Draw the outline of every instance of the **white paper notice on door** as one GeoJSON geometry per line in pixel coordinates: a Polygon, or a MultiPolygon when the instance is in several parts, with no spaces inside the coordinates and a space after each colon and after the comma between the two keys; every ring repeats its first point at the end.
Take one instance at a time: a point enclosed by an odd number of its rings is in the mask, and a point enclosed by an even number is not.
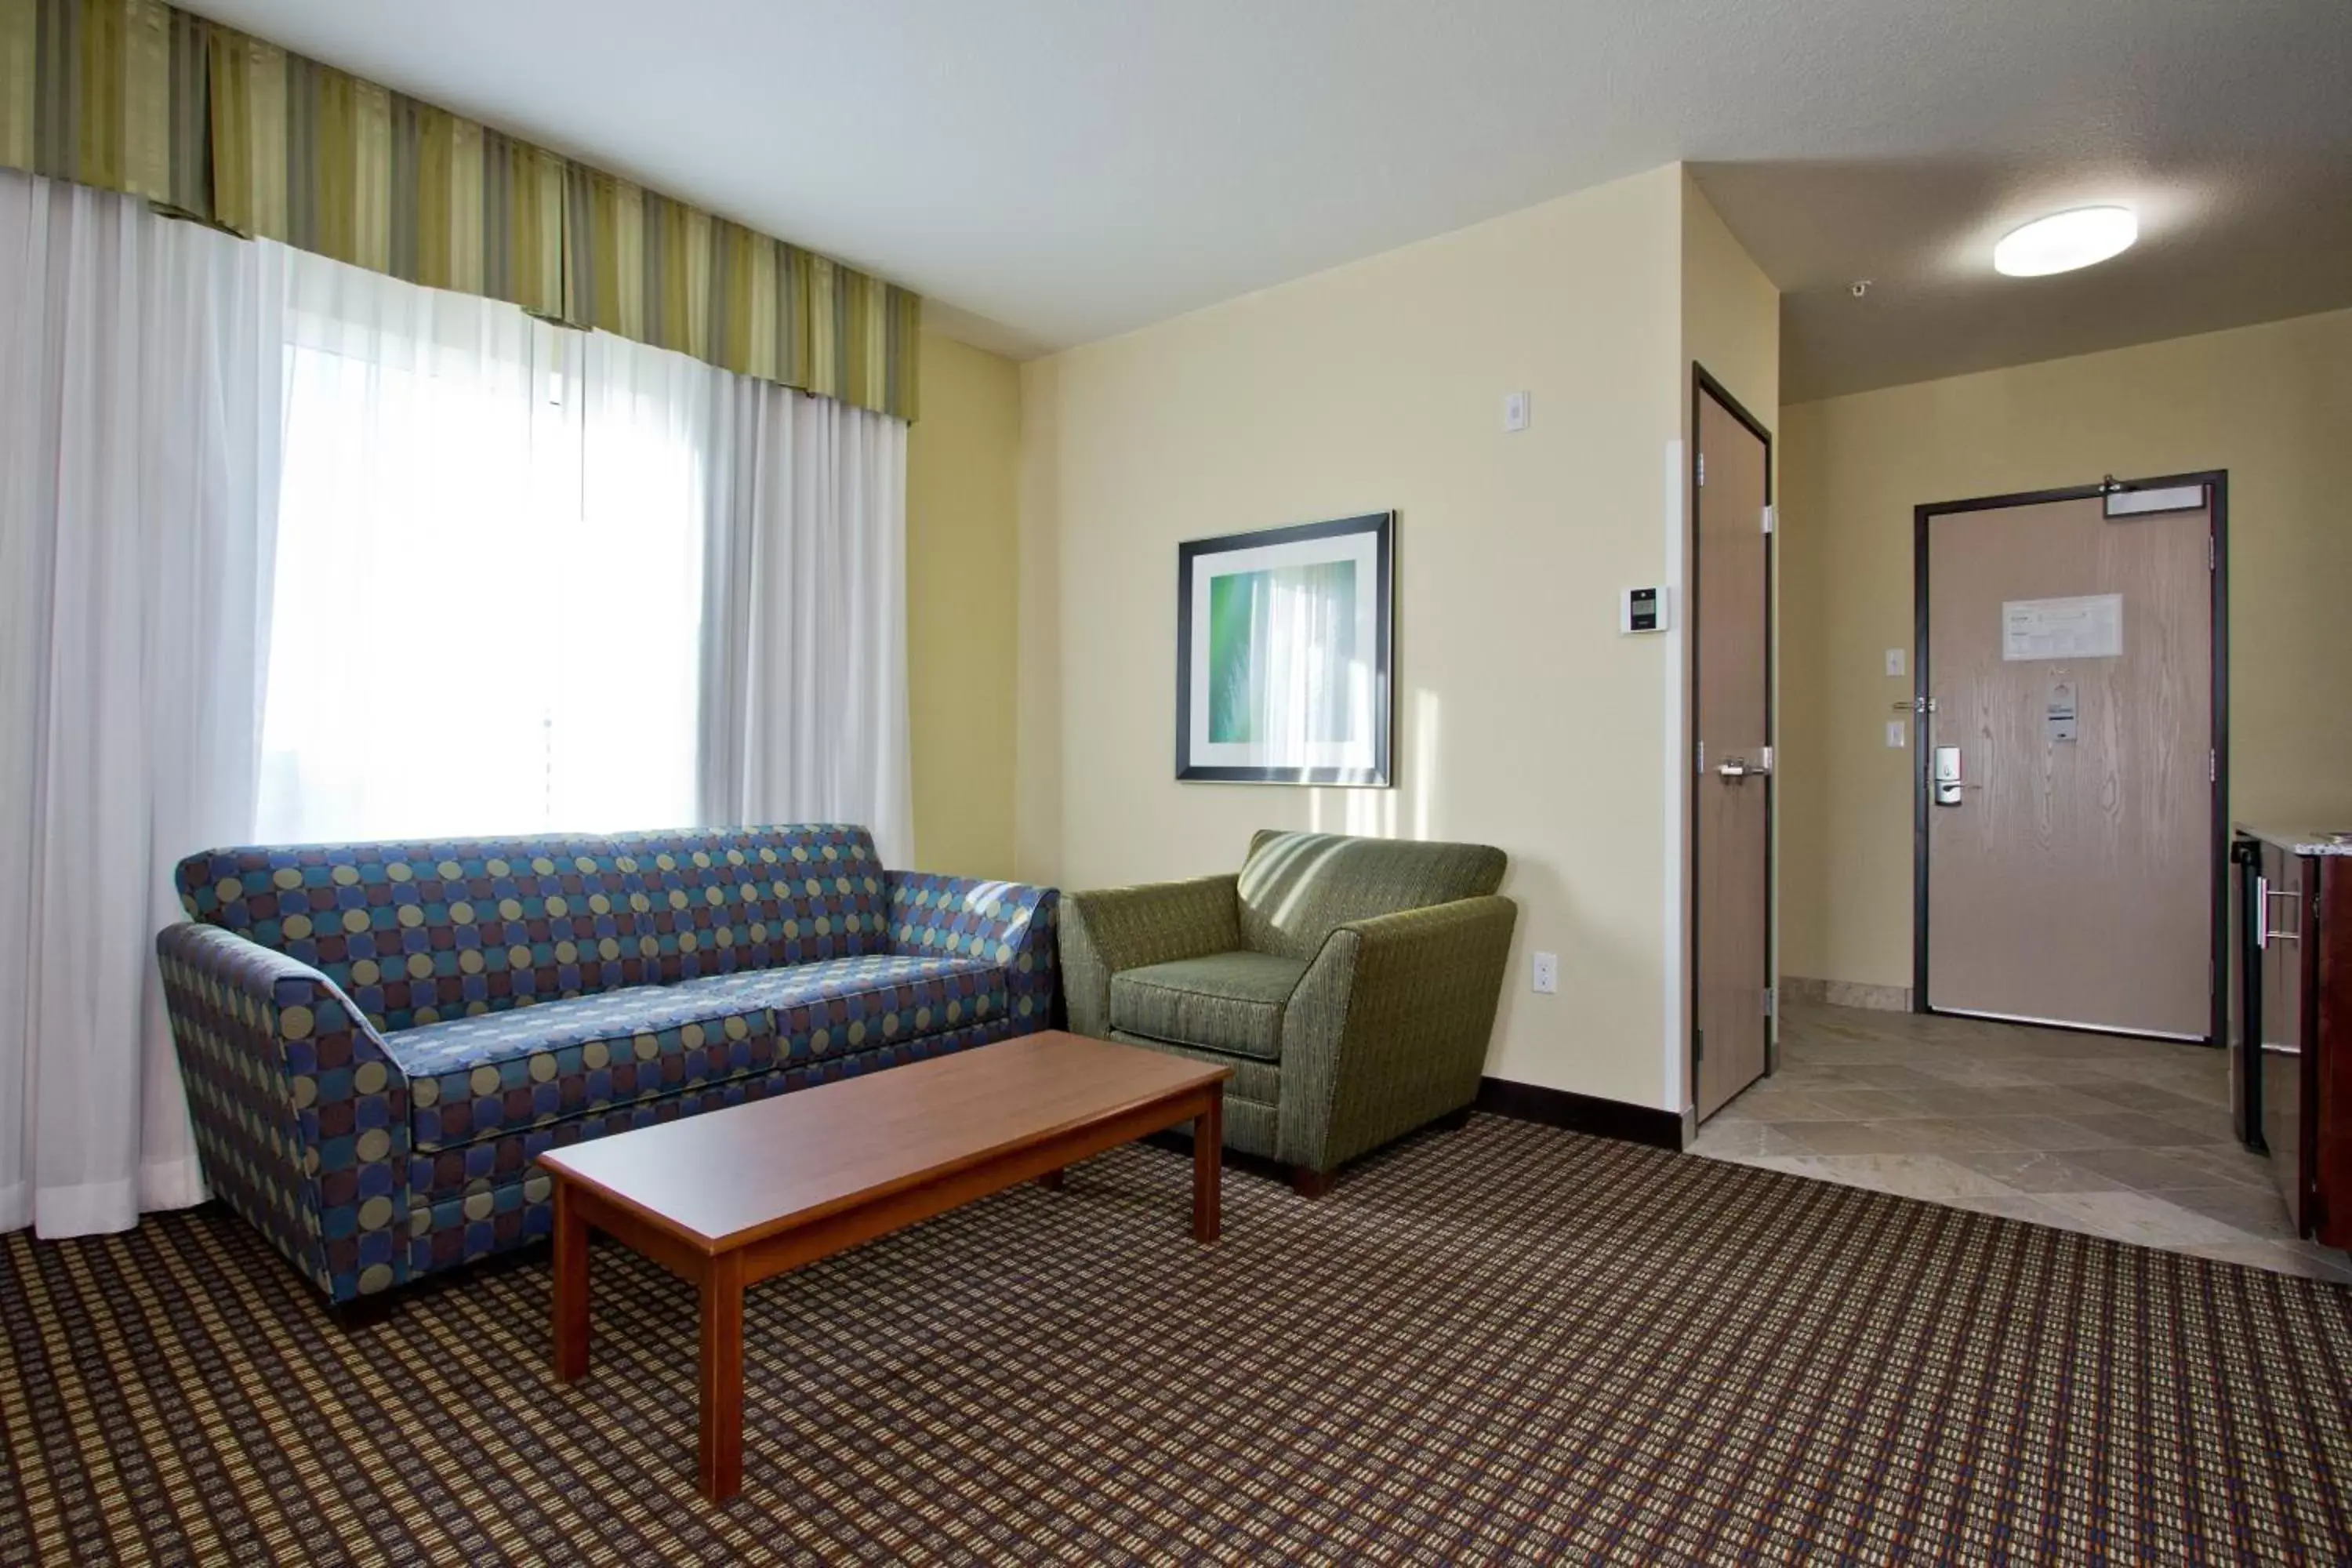
{"type": "Polygon", "coordinates": [[[2017,661],[2121,657],[2123,603],[2120,594],[2004,602],[2003,609],[2003,660],[2017,661]]]}

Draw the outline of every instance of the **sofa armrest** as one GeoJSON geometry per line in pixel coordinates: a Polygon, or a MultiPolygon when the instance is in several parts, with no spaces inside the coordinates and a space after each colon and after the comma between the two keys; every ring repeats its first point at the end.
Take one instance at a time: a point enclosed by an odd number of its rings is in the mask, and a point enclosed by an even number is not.
{"type": "Polygon", "coordinates": [[[1225,874],[1192,879],[1090,891],[1068,896],[1061,945],[1071,1030],[1083,1035],[1107,1038],[1109,1033],[1109,989],[1111,977],[1120,971],[1241,949],[1236,874],[1225,874]]]}
{"type": "Polygon", "coordinates": [[[1055,889],[1014,883],[898,871],[885,872],[891,951],[900,953],[986,958],[1005,969],[1012,1034],[1049,1028],[1058,984],[1055,931],[1060,897],[1055,889]]]}
{"type": "Polygon", "coordinates": [[[1486,895],[1355,921],[1335,927],[1285,1008],[1277,1157],[1289,1163],[1321,1172],[1475,1100],[1499,1001],[1517,912],[1510,899],[1486,895]]]}
{"type": "Polygon", "coordinates": [[[165,928],[155,940],[168,1014],[198,1145],[211,1189],[257,1227],[338,1302],[391,1288],[407,1279],[410,1130],[408,1082],[365,1017],[328,977],[309,964],[215,926],[186,921],[165,928]]]}

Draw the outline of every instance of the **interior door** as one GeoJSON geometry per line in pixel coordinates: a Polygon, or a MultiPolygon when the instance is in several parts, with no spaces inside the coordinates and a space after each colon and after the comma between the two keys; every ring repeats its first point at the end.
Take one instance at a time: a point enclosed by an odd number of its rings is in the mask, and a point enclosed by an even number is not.
{"type": "Polygon", "coordinates": [[[1769,449],[1766,439],[1703,383],[1697,396],[1693,629],[1697,776],[1694,782],[1696,1112],[1703,1120],[1765,1072],[1769,1047],[1770,813],[1769,536],[1766,530],[1769,449]]]}
{"type": "Polygon", "coordinates": [[[2212,1034],[2217,792],[2212,676],[2214,534],[2210,488],[2195,486],[2195,509],[2110,517],[2102,494],[1923,513],[1924,615],[1918,666],[1928,709],[1921,723],[1926,896],[1922,987],[1928,1010],[2201,1040],[2212,1034]]]}

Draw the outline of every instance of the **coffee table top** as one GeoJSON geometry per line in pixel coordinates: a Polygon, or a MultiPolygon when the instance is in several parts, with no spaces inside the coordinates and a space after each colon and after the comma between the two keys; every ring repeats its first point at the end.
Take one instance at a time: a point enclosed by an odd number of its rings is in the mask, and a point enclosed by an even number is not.
{"type": "Polygon", "coordinates": [[[550,1151],[540,1163],[712,1252],[903,1189],[922,1184],[1016,1148],[1207,1087],[1231,1076],[1231,1069],[1145,1048],[1046,1031],[550,1151]]]}

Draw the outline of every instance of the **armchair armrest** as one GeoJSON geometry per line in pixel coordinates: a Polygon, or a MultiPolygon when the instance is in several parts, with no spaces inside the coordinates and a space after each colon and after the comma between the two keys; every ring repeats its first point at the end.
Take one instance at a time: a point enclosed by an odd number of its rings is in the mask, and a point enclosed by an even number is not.
{"type": "Polygon", "coordinates": [[[1061,943],[1071,1031],[1105,1038],[1109,1033],[1109,987],[1112,975],[1121,971],[1241,948],[1236,874],[1225,874],[1185,880],[1091,891],[1069,895],[1061,943]]]}
{"type": "Polygon", "coordinates": [[[1006,971],[1010,1033],[1029,1033],[1051,1026],[1054,998],[1058,986],[1055,933],[1060,899],[1055,889],[1021,884],[898,871],[885,871],[889,937],[893,952],[987,958],[1006,971]]]}
{"type": "Polygon", "coordinates": [[[1475,1100],[1500,997],[1517,910],[1510,899],[1486,895],[1350,922],[1334,928],[1285,1009],[1278,1159],[1318,1173],[1475,1100]]]}
{"type": "Polygon", "coordinates": [[[183,1072],[194,1129],[209,1184],[338,1302],[392,1288],[407,1279],[410,1130],[408,1082],[365,1017],[327,976],[309,964],[215,926],[184,921],[164,929],[155,940],[166,1008],[183,1072]]]}

